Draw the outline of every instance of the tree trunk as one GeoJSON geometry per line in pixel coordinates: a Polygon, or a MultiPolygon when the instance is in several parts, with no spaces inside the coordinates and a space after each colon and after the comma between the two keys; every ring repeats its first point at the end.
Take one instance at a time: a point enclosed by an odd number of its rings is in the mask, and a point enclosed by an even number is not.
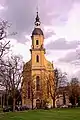
{"type": "Polygon", "coordinates": [[[33,109],[33,98],[32,100],[32,111],[33,109]]]}
{"type": "Polygon", "coordinates": [[[55,108],[55,96],[54,94],[53,101],[53,108],[55,108]]]}
{"type": "Polygon", "coordinates": [[[7,95],[6,102],[7,107],[8,105],[8,97],[7,95]]]}
{"type": "Polygon", "coordinates": [[[3,101],[2,103],[3,99],[2,94],[1,95],[1,108],[3,108],[3,101]]]}
{"type": "Polygon", "coordinates": [[[3,95],[3,108],[5,105],[5,92],[3,95]]]}
{"type": "Polygon", "coordinates": [[[6,94],[6,104],[8,107],[8,94],[6,94]]]}
{"type": "Polygon", "coordinates": [[[75,96],[75,106],[77,102],[77,101],[75,96]]]}
{"type": "Polygon", "coordinates": [[[63,104],[66,105],[66,103],[65,92],[63,92],[63,104]]]}
{"type": "Polygon", "coordinates": [[[15,104],[16,100],[14,96],[13,98],[13,113],[15,110],[15,104]]]}
{"type": "Polygon", "coordinates": [[[33,91],[32,93],[32,111],[33,109],[33,91]]]}
{"type": "Polygon", "coordinates": [[[6,104],[8,107],[8,90],[6,85],[6,104]]]}

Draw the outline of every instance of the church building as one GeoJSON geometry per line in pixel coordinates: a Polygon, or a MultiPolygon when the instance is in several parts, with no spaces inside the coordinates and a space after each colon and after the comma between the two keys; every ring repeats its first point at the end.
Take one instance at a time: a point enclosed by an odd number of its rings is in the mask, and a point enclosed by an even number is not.
{"type": "Polygon", "coordinates": [[[40,23],[41,25],[40,19],[37,11],[37,15],[35,19],[35,26],[33,31],[32,32],[31,38],[32,42],[31,49],[30,48],[31,57],[30,61],[26,62],[24,65],[22,75],[23,75],[22,86],[22,103],[23,107],[25,105],[29,108],[40,108],[44,106],[46,104],[47,104],[51,107],[53,102],[52,101],[51,97],[49,93],[48,82],[50,76],[54,77],[54,70],[53,63],[52,63],[47,60],[46,61],[45,55],[46,51],[44,47],[44,34],[42,30],[41,31],[40,23]]]}

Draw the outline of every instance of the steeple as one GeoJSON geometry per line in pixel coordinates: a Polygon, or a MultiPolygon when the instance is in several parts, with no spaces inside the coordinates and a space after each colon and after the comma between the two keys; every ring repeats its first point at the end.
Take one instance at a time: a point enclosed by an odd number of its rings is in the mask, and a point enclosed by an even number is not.
{"type": "Polygon", "coordinates": [[[38,16],[38,11],[36,12],[37,14],[35,20],[35,27],[32,33],[32,36],[36,35],[40,35],[44,36],[43,32],[40,27],[41,22],[40,21],[39,14],[38,16]]]}
{"type": "Polygon", "coordinates": [[[38,16],[38,12],[37,10],[37,15],[35,19],[35,27],[40,27],[41,22],[40,21],[39,14],[38,16]]]}
{"type": "Polygon", "coordinates": [[[37,13],[35,20],[35,27],[33,31],[32,32],[32,37],[31,35],[32,43],[32,47],[31,52],[33,53],[34,50],[36,54],[40,54],[38,55],[41,56],[40,53],[42,52],[44,54],[45,54],[44,43],[44,35],[42,29],[40,27],[40,19],[38,14],[38,10],[37,13]],[[39,53],[37,53],[38,51],[39,53]]]}

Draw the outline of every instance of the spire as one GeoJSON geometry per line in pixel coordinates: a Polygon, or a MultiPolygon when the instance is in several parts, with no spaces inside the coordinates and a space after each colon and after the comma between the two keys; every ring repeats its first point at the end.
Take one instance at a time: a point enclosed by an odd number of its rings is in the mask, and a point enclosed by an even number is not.
{"type": "Polygon", "coordinates": [[[41,23],[40,20],[38,13],[38,8],[37,10],[37,15],[35,19],[35,23],[36,27],[39,27],[41,23]]]}
{"type": "Polygon", "coordinates": [[[36,22],[40,22],[39,19],[40,19],[38,15],[38,11],[37,10],[36,22]]]}

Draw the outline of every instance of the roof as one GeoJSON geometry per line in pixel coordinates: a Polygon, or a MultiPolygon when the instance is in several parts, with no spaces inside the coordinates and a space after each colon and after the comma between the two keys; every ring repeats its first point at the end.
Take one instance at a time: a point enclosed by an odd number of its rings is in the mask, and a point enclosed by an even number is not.
{"type": "Polygon", "coordinates": [[[39,28],[35,28],[32,33],[32,37],[34,35],[43,35],[43,31],[39,28]]]}

